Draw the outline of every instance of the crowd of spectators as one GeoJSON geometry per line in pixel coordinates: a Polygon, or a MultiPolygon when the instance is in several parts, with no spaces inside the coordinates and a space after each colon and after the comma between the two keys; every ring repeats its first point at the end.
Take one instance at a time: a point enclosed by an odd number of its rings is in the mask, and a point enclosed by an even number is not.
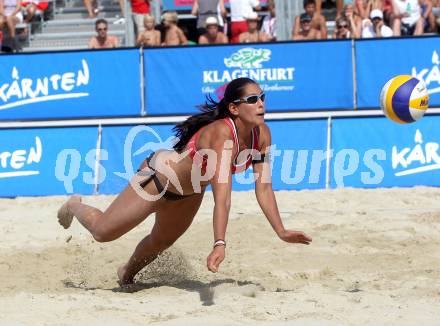
{"type": "MultiPolygon", "coordinates": [[[[440,0],[335,0],[336,12],[331,32],[329,32],[328,24],[324,16],[322,7],[326,4],[319,0],[303,0],[303,11],[293,20],[290,40],[308,40],[352,38],[363,38],[420,35],[427,33],[438,33],[440,26],[440,0]]],[[[277,28],[276,13],[274,0],[268,0],[266,6],[262,7],[259,0],[229,0],[229,16],[223,0],[195,0],[192,9],[191,14],[197,17],[198,44],[213,44],[263,42],[277,41],[276,32],[277,28]]],[[[153,43],[139,35],[137,44],[146,46],[190,44],[178,28],[170,30],[167,23],[167,16],[177,17],[175,12],[169,12],[162,15],[161,41],[153,43]]],[[[177,26],[177,20],[172,20],[173,26],[177,26]]],[[[152,32],[156,29],[150,24],[152,32]]]]}
{"type": "MultiPolygon", "coordinates": [[[[258,0],[230,0],[228,10],[225,6],[224,0],[194,0],[191,13],[197,20],[197,38],[190,38],[185,27],[179,24],[177,12],[171,11],[161,13],[160,17],[154,16],[151,8],[153,3],[160,0],[130,0],[132,11],[130,19],[124,18],[124,0],[118,0],[122,15],[122,21],[133,24],[137,46],[171,46],[193,44],[220,44],[276,41],[277,22],[274,0],[268,0],[263,7],[258,0]]],[[[290,40],[305,40],[382,37],[409,35],[421,35],[425,33],[438,33],[440,26],[440,0],[335,0],[336,12],[333,31],[329,34],[327,20],[322,13],[322,8],[327,2],[323,3],[322,0],[303,0],[303,12],[293,19],[290,40]]],[[[0,0],[0,46],[5,32],[15,41],[16,28],[17,24],[30,22],[37,14],[41,15],[48,6],[48,2],[41,0],[0,0]]],[[[117,39],[107,35],[108,22],[99,18],[95,23],[96,35],[89,42],[89,48],[105,48],[118,46],[117,39]]],[[[89,19],[96,19],[100,9],[96,0],[83,0],[89,19]]]]}

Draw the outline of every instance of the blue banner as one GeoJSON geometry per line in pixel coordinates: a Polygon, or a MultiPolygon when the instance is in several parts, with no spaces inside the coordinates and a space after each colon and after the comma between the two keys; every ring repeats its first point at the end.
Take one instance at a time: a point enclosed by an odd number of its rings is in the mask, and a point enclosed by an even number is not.
{"type": "Polygon", "coordinates": [[[439,71],[440,60],[439,56],[440,50],[440,43],[438,37],[419,37],[415,38],[362,40],[356,41],[356,71],[358,108],[375,108],[379,107],[379,97],[382,86],[390,79],[395,76],[401,74],[412,75],[425,81],[430,95],[430,106],[440,106],[440,69],[439,71]]]}
{"type": "MultiPolygon", "coordinates": [[[[326,131],[327,125],[325,120],[310,120],[306,121],[280,121],[268,123],[272,133],[273,149],[272,178],[273,188],[277,190],[298,189],[308,189],[323,188],[325,184],[325,161],[326,131]]],[[[102,181],[99,187],[99,193],[106,194],[112,194],[120,192],[127,186],[129,181],[144,159],[148,157],[151,153],[160,149],[171,149],[173,137],[172,129],[173,125],[155,125],[149,126],[103,127],[100,177],[102,181]]],[[[254,188],[252,168],[243,173],[233,175],[233,190],[249,190],[254,188]]]]}
{"type": "Polygon", "coordinates": [[[8,129],[0,130],[0,197],[58,195],[75,193],[92,194],[94,181],[94,171],[96,156],[95,146],[98,133],[96,128],[59,128],[37,129],[22,129],[16,130],[8,129]]]}
{"type": "Polygon", "coordinates": [[[331,187],[404,187],[420,185],[431,186],[440,186],[440,131],[438,127],[440,123],[440,116],[428,116],[415,123],[411,124],[401,125],[384,118],[337,119],[333,121],[332,138],[332,146],[333,150],[331,187]]]}
{"type": "Polygon", "coordinates": [[[262,88],[267,94],[266,109],[270,111],[329,109],[347,109],[353,107],[353,97],[351,49],[351,41],[338,41],[336,42],[300,42],[250,45],[187,47],[163,49],[149,49],[144,52],[146,83],[146,111],[148,115],[187,114],[198,112],[197,107],[204,103],[206,94],[217,95],[222,94],[226,83],[238,77],[249,77],[259,82],[262,88]]]}
{"type": "Polygon", "coordinates": [[[0,120],[26,120],[87,117],[133,116],[140,115],[141,109],[140,91],[139,52],[136,48],[131,50],[92,51],[23,55],[0,55],[0,120]]]}

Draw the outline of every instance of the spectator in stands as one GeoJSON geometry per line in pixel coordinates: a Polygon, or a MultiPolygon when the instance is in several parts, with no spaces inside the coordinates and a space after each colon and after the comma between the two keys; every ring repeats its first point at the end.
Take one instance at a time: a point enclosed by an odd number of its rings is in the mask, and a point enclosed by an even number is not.
{"type": "MultiPolygon", "coordinates": [[[[326,21],[323,15],[317,12],[315,0],[304,0],[303,5],[305,12],[312,18],[311,27],[314,30],[318,30],[321,39],[327,39],[327,32],[326,21]]],[[[292,36],[301,34],[300,29],[301,31],[300,14],[294,18],[295,19],[293,27],[292,36]]]]}
{"type": "Polygon", "coordinates": [[[395,36],[408,35],[419,35],[423,34],[423,30],[424,20],[421,14],[421,8],[418,0],[393,0],[393,32],[395,36]]]}
{"type": "Polygon", "coordinates": [[[89,42],[89,48],[92,49],[98,49],[115,48],[119,46],[119,41],[117,37],[113,36],[109,36],[107,35],[108,27],[108,22],[104,19],[98,19],[95,23],[95,29],[97,33],[97,36],[92,37],[89,42]]]}
{"type": "Polygon", "coordinates": [[[336,27],[334,31],[333,38],[338,39],[349,39],[354,37],[353,35],[353,31],[351,25],[349,21],[346,17],[342,16],[336,20],[336,27]]]}
{"type": "Polygon", "coordinates": [[[361,36],[362,24],[362,19],[358,13],[354,11],[354,9],[353,4],[347,3],[344,7],[343,17],[345,17],[349,23],[350,27],[350,38],[358,38],[361,36]]]}
{"type": "Polygon", "coordinates": [[[276,41],[276,14],[274,0],[269,0],[268,2],[268,6],[269,14],[264,17],[262,25],[261,31],[265,33],[269,36],[269,41],[276,41]]]}
{"type": "Polygon", "coordinates": [[[29,0],[27,1],[21,2],[21,6],[24,13],[24,20],[26,23],[30,23],[35,16],[36,15],[42,15],[44,11],[48,8],[49,3],[47,1],[33,0],[29,0]]]}
{"type": "Polygon", "coordinates": [[[432,6],[430,14],[429,13],[428,18],[430,29],[430,31],[434,33],[438,33],[439,32],[440,20],[440,0],[432,0],[432,6]]]}
{"type": "Polygon", "coordinates": [[[362,22],[363,26],[362,31],[362,38],[385,37],[390,37],[394,35],[392,29],[384,24],[383,15],[382,11],[378,9],[373,9],[370,14],[370,19],[366,19],[362,22]]]}
{"type": "Polygon", "coordinates": [[[134,25],[135,33],[136,37],[137,37],[145,30],[144,23],[144,17],[146,14],[150,14],[151,10],[151,8],[150,4],[151,0],[129,0],[131,1],[132,11],[132,17],[134,25]]]}
{"type": "Polygon", "coordinates": [[[231,43],[239,43],[239,35],[243,33],[248,31],[248,25],[246,19],[250,13],[256,10],[260,10],[261,8],[259,5],[259,0],[230,0],[231,20],[231,43]]]}
{"type": "Polygon", "coordinates": [[[145,30],[140,34],[139,35],[136,42],[137,46],[160,46],[161,44],[161,35],[159,31],[155,29],[155,19],[152,15],[148,14],[144,16],[144,24],[145,30]]]}
{"type": "Polygon", "coordinates": [[[205,33],[201,35],[200,36],[198,42],[200,44],[227,44],[228,42],[228,38],[223,32],[219,31],[219,25],[216,17],[209,17],[206,19],[205,26],[205,33]]]}
{"type": "Polygon", "coordinates": [[[295,40],[316,40],[321,38],[321,33],[316,29],[312,27],[312,18],[308,13],[304,13],[299,16],[300,22],[300,28],[297,34],[292,35],[292,39],[295,40]]]}
{"type": "Polygon", "coordinates": [[[258,27],[259,17],[257,13],[252,11],[248,15],[246,22],[247,20],[248,31],[244,32],[239,35],[239,43],[245,43],[264,42],[268,42],[270,39],[269,35],[263,32],[258,30],[258,27]]]}
{"type": "Polygon", "coordinates": [[[181,29],[177,26],[178,18],[177,12],[173,11],[163,13],[162,20],[164,31],[164,42],[161,44],[164,46],[187,45],[188,41],[185,35],[181,29]]]}
{"type": "Polygon", "coordinates": [[[19,51],[19,46],[15,36],[15,29],[16,25],[23,22],[23,14],[22,16],[20,1],[18,0],[0,0],[0,30],[2,30],[4,25],[6,24],[8,30],[8,34],[10,38],[12,45],[12,51],[19,51]]]}
{"type": "Polygon", "coordinates": [[[206,20],[210,17],[217,17],[218,25],[223,27],[224,23],[227,13],[224,4],[224,0],[195,0],[192,9],[191,14],[197,17],[197,26],[198,34],[201,35],[206,32],[205,26],[206,20]]]}

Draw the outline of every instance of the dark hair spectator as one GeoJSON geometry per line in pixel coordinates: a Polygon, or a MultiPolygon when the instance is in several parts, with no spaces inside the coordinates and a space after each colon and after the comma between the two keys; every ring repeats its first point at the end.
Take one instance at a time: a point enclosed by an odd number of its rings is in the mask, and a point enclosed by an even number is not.
{"type": "Polygon", "coordinates": [[[115,48],[119,46],[119,42],[118,38],[114,36],[110,36],[107,34],[108,30],[108,22],[104,19],[98,19],[95,23],[95,28],[97,35],[91,38],[89,42],[89,48],[94,49],[98,49],[115,48]]]}
{"type": "MultiPolygon", "coordinates": [[[[320,35],[319,38],[326,39],[328,31],[327,30],[325,17],[318,12],[315,0],[304,0],[303,5],[305,13],[306,13],[312,18],[311,23],[311,28],[318,31],[320,35]]],[[[301,28],[300,15],[295,17],[292,32],[292,38],[300,34],[301,28]]]]}

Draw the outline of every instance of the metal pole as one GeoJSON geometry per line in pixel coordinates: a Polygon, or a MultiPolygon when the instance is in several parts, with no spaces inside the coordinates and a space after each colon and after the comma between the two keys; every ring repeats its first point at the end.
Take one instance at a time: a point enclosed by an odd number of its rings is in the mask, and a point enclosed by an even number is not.
{"type": "Polygon", "coordinates": [[[124,3],[124,7],[125,27],[125,46],[129,47],[135,45],[134,25],[132,15],[131,1],[125,0],[124,3]]]}
{"type": "Polygon", "coordinates": [[[98,134],[96,146],[96,154],[94,170],[94,189],[93,193],[98,195],[99,190],[99,186],[100,166],[101,151],[102,139],[102,127],[100,124],[98,127],[98,134]]]}
{"type": "Polygon", "coordinates": [[[331,164],[332,152],[331,145],[332,141],[331,137],[332,133],[332,118],[330,115],[327,120],[327,134],[326,155],[326,175],[325,188],[328,189],[330,188],[331,164]]]}
{"type": "Polygon", "coordinates": [[[145,79],[144,72],[144,57],[143,59],[144,49],[142,45],[140,48],[140,88],[141,108],[141,116],[145,116],[146,114],[145,99],[145,95],[144,90],[145,92],[145,88],[144,77],[145,79]]]}
{"type": "Polygon", "coordinates": [[[357,110],[357,80],[356,61],[356,57],[355,40],[353,39],[351,40],[352,60],[352,68],[353,88],[353,109],[356,110],[357,110]]]}

